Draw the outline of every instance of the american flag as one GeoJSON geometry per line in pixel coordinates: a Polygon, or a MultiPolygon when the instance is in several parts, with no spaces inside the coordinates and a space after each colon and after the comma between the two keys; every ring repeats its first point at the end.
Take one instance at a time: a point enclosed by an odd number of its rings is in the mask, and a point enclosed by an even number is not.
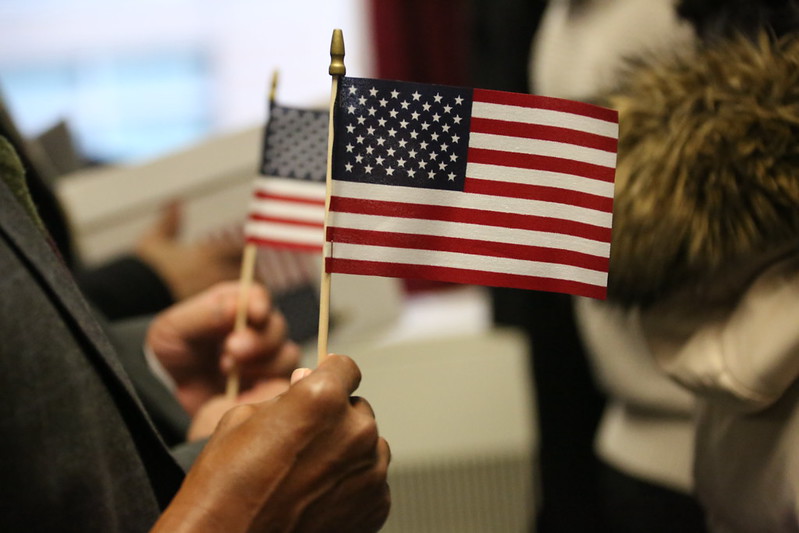
{"type": "Polygon", "coordinates": [[[275,303],[282,311],[288,321],[290,337],[301,342],[316,335],[318,315],[318,286],[321,255],[324,239],[323,234],[329,112],[285,107],[273,103],[270,107],[269,120],[265,129],[260,174],[254,181],[253,196],[248,218],[244,226],[244,239],[257,245],[256,275],[272,292],[275,303]]]}
{"type": "Polygon", "coordinates": [[[561,292],[605,298],[609,257],[618,124],[617,112],[583,103],[523,94],[372,79],[342,78],[334,116],[335,127],[332,192],[326,239],[329,244],[325,261],[327,272],[400,277],[561,292]]]}
{"type": "Polygon", "coordinates": [[[245,231],[246,240],[262,246],[319,252],[323,249],[323,237],[328,126],[328,112],[315,110],[291,108],[272,104],[265,132],[261,174],[255,181],[253,198],[245,231]]]}

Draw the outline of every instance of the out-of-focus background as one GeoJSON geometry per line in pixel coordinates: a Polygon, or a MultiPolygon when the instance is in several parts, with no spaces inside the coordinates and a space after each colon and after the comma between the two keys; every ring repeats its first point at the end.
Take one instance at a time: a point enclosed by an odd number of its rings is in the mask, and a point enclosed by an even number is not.
{"type": "MultiPolygon", "coordinates": [[[[324,108],[329,100],[329,46],[332,28],[343,28],[348,75],[472,86],[522,92],[530,91],[528,64],[531,41],[547,2],[535,0],[0,0],[0,91],[9,115],[31,146],[65,209],[83,261],[90,266],[129,251],[166,203],[178,198],[184,203],[182,238],[188,241],[223,234],[244,220],[258,166],[269,84],[274,72],[279,72],[277,100],[284,105],[324,108]]],[[[580,360],[582,356],[567,296],[390,279],[334,275],[330,351],[351,354],[365,373],[361,393],[370,399],[393,450],[391,477],[394,505],[385,532],[477,533],[533,531],[541,506],[577,525],[556,531],[591,531],[593,495],[587,485],[593,465],[592,438],[602,400],[580,360]],[[536,372],[557,378],[533,385],[536,372]],[[540,446],[541,434],[549,435],[545,449],[540,446]],[[547,478],[548,496],[539,489],[547,478]]],[[[293,310],[293,320],[315,320],[316,309],[293,310]]],[[[309,335],[307,351],[315,354],[314,339],[309,335]]]]}
{"type": "Polygon", "coordinates": [[[329,83],[326,73],[331,28],[344,28],[348,47],[347,62],[354,72],[370,74],[372,62],[364,2],[343,0],[296,2],[237,0],[222,3],[205,0],[108,0],[5,0],[0,3],[0,77],[3,91],[21,130],[28,135],[39,135],[60,120],[68,121],[81,156],[98,163],[133,163],[156,158],[210,136],[260,124],[265,118],[265,94],[273,69],[281,71],[281,98],[286,104],[315,105],[326,102],[329,83]]]}

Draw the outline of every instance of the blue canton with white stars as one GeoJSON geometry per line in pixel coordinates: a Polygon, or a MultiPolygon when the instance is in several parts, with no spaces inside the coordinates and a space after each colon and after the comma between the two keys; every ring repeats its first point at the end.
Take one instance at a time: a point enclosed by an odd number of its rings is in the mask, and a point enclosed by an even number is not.
{"type": "Polygon", "coordinates": [[[261,173],[268,176],[274,176],[319,182],[324,182],[326,177],[327,154],[328,146],[327,142],[329,115],[328,111],[292,108],[271,104],[270,115],[264,138],[263,156],[261,168],[261,173]]]}
{"type": "Polygon", "coordinates": [[[336,129],[334,139],[334,179],[372,183],[451,190],[463,190],[467,155],[472,90],[467,88],[345,77],[341,81],[336,109],[336,129]]]}

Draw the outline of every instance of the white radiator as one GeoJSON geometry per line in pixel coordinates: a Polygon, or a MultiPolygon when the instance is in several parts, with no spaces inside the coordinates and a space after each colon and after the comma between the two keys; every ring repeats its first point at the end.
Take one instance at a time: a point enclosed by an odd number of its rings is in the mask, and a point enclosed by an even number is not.
{"type": "Polygon", "coordinates": [[[530,455],[518,454],[505,456],[495,455],[477,456],[448,461],[442,460],[412,466],[397,463],[391,471],[390,485],[392,490],[393,512],[382,532],[389,533],[500,533],[528,532],[534,512],[532,484],[533,467],[530,455]]]}
{"type": "Polygon", "coordinates": [[[490,330],[474,334],[407,341],[387,345],[331,346],[332,350],[351,355],[358,361],[363,373],[363,382],[357,393],[367,398],[375,409],[380,430],[390,443],[393,459],[389,475],[393,504],[391,514],[383,531],[389,533],[527,533],[536,508],[534,462],[537,452],[533,398],[528,367],[528,346],[524,336],[512,330],[490,330]]]}

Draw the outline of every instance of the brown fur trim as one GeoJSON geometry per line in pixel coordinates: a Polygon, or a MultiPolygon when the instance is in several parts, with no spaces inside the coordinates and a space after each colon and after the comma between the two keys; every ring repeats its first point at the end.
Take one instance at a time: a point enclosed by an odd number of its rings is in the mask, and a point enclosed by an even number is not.
{"type": "Polygon", "coordinates": [[[609,283],[609,298],[623,304],[646,305],[677,290],[695,289],[701,295],[719,279],[741,278],[741,269],[790,246],[799,250],[799,39],[788,39],[773,43],[764,37],[754,42],[738,39],[708,48],[641,61],[632,68],[621,89],[609,97],[608,104],[620,111],[620,135],[609,283]]]}

